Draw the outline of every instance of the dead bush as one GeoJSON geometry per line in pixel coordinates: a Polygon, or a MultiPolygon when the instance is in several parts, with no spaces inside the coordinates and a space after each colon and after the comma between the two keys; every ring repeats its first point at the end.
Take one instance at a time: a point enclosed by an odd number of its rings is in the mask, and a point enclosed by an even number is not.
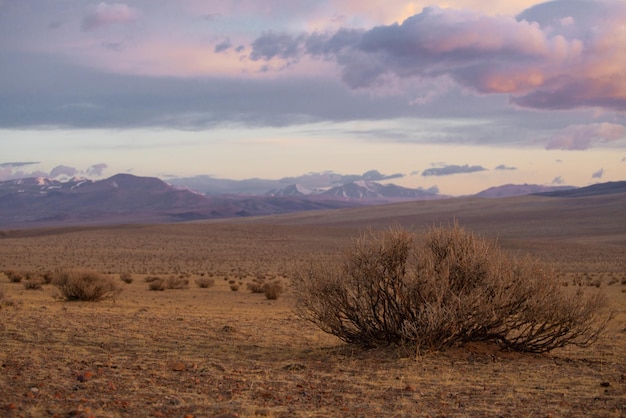
{"type": "Polygon", "coordinates": [[[293,283],[297,300],[296,313],[346,342],[368,347],[395,344],[413,344],[419,350],[445,348],[475,341],[491,341],[511,350],[531,352],[546,352],[569,344],[587,346],[596,341],[611,316],[601,312],[606,300],[602,293],[581,287],[567,288],[561,285],[557,276],[551,269],[530,258],[518,260],[504,255],[495,244],[472,234],[455,224],[450,227],[432,227],[419,242],[415,234],[397,228],[381,233],[371,233],[356,239],[337,262],[311,263],[295,272],[293,283]]]}
{"type": "Polygon", "coordinates": [[[172,276],[168,277],[165,284],[167,289],[185,289],[189,288],[189,279],[178,276],[172,276]]]}
{"type": "Polygon", "coordinates": [[[127,284],[131,284],[134,280],[132,274],[128,272],[125,272],[120,274],[120,280],[127,284]]]}
{"type": "Polygon", "coordinates": [[[16,307],[17,303],[12,299],[6,296],[6,295],[3,289],[0,289],[0,310],[4,307],[16,307]]]}
{"type": "Polygon", "coordinates": [[[25,289],[28,290],[41,290],[43,287],[44,282],[41,278],[37,277],[34,277],[29,279],[22,282],[25,289]]]}
{"type": "Polygon", "coordinates": [[[264,293],[264,284],[265,283],[254,280],[252,282],[246,283],[246,286],[251,293],[264,293]]]}
{"type": "Polygon", "coordinates": [[[8,270],[4,272],[10,282],[15,283],[20,283],[22,280],[24,276],[22,272],[17,271],[13,270],[8,270]]]}
{"type": "Polygon", "coordinates": [[[201,277],[196,279],[195,280],[196,285],[200,288],[207,288],[211,287],[215,285],[215,280],[211,278],[205,277],[201,277]]]}
{"type": "Polygon", "coordinates": [[[41,276],[43,284],[50,284],[54,275],[55,274],[51,271],[46,271],[41,274],[41,276]]]}
{"type": "Polygon", "coordinates": [[[58,290],[57,298],[67,301],[100,301],[106,299],[112,299],[122,291],[121,287],[112,278],[90,270],[77,270],[63,269],[55,272],[51,282],[58,290]]]}
{"type": "Polygon", "coordinates": [[[164,291],[166,288],[166,284],[164,280],[158,277],[153,277],[152,280],[148,281],[148,289],[154,291],[164,291]]]}
{"type": "Polygon", "coordinates": [[[284,289],[281,282],[277,280],[263,284],[262,289],[266,299],[270,300],[274,300],[278,299],[281,294],[283,293],[284,289]]]}

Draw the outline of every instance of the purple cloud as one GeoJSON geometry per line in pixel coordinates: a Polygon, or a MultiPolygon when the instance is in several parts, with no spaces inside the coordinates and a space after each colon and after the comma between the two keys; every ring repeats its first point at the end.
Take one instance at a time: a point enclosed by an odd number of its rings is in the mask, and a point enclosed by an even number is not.
{"type": "Polygon", "coordinates": [[[552,180],[551,184],[559,185],[564,184],[564,180],[561,176],[557,176],[552,180]]]}
{"type": "Polygon", "coordinates": [[[75,176],[78,172],[78,170],[72,167],[65,166],[61,165],[58,166],[52,169],[49,175],[50,178],[55,178],[61,176],[66,176],[70,177],[75,176]]]}
{"type": "Polygon", "coordinates": [[[91,166],[86,170],[86,174],[88,175],[95,176],[101,176],[106,168],[108,168],[108,165],[104,163],[99,163],[101,164],[96,164],[91,166]]]}
{"type": "Polygon", "coordinates": [[[592,178],[602,178],[604,174],[604,170],[602,167],[601,169],[597,171],[592,174],[592,178]]]}
{"type": "Polygon", "coordinates": [[[307,35],[265,34],[252,43],[251,59],[268,61],[277,58],[295,62],[304,54],[335,61],[341,69],[343,81],[352,88],[365,88],[383,84],[390,78],[427,78],[448,77],[470,91],[483,94],[509,94],[511,103],[523,107],[553,109],[584,107],[599,107],[621,110],[626,109],[626,37],[622,28],[626,17],[626,3],[614,0],[556,0],[532,7],[517,17],[492,16],[470,11],[430,7],[398,24],[378,26],[369,30],[343,29],[331,34],[315,33],[307,35]]]}

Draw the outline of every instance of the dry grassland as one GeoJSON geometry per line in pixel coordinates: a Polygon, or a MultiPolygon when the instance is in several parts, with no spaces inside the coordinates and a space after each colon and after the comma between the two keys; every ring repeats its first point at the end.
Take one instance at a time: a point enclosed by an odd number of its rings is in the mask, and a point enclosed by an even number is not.
{"type": "Polygon", "coordinates": [[[589,349],[568,348],[541,355],[502,352],[491,346],[476,344],[443,352],[428,353],[419,358],[407,349],[393,348],[364,351],[344,344],[294,316],[290,290],[272,302],[245,289],[254,278],[280,279],[286,285],[294,265],[314,254],[322,262],[364,228],[400,223],[419,227],[439,220],[430,214],[412,216],[402,204],[394,215],[384,218],[375,208],[369,215],[359,212],[314,213],[230,222],[6,232],[0,240],[0,270],[43,271],[65,266],[93,269],[119,279],[121,273],[131,273],[133,280],[116,299],[95,303],[55,301],[51,284],[32,291],[0,274],[0,359],[0,416],[15,417],[46,416],[164,416],[168,417],[329,416],[429,416],[620,417],[626,415],[626,239],[624,214],[605,219],[612,225],[575,228],[576,220],[569,217],[559,227],[551,217],[522,225],[487,212],[482,219],[468,211],[458,218],[466,228],[498,239],[504,248],[514,253],[529,253],[555,264],[567,284],[577,280],[607,293],[616,316],[603,339],[589,349]],[[188,289],[150,291],[144,277],[153,275],[189,278],[188,289]],[[200,277],[214,278],[215,286],[200,289],[193,280],[200,277]]]}

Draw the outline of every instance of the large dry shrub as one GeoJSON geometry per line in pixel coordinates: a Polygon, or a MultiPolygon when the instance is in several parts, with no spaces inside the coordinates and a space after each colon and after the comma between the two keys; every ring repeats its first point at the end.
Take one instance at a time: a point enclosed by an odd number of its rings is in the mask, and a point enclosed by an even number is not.
{"type": "Polygon", "coordinates": [[[597,339],[609,318],[601,309],[605,303],[604,294],[581,287],[563,287],[551,269],[530,258],[516,259],[505,255],[494,243],[474,235],[455,224],[450,227],[432,227],[419,242],[413,233],[397,228],[381,233],[372,233],[358,237],[336,262],[312,263],[296,272],[293,283],[297,300],[296,311],[302,317],[312,322],[325,331],[347,342],[370,347],[391,344],[414,344],[418,350],[441,349],[473,341],[491,341],[511,350],[534,352],[544,352],[570,344],[587,346],[597,339]]]}
{"type": "Polygon", "coordinates": [[[68,301],[99,301],[112,298],[119,294],[122,290],[118,282],[109,277],[94,271],[86,270],[78,270],[62,269],[55,272],[51,282],[59,291],[58,298],[68,301]]]}

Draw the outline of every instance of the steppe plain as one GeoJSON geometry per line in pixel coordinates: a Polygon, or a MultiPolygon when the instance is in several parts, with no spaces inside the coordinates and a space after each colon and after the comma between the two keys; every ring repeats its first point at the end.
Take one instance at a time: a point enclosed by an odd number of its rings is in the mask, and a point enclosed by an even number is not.
{"type": "Polygon", "coordinates": [[[534,417],[621,417],[626,415],[626,194],[577,198],[525,197],[498,199],[463,198],[255,218],[160,225],[77,227],[0,231],[0,270],[42,272],[61,267],[92,269],[119,279],[121,273],[131,274],[133,280],[116,299],[99,302],[64,302],[53,299],[54,287],[45,284],[42,290],[30,290],[0,274],[0,289],[5,295],[0,307],[0,416],[167,417],[331,416],[534,417]],[[295,316],[288,281],[301,261],[327,262],[362,231],[399,225],[420,231],[429,226],[449,223],[455,220],[466,229],[498,241],[502,248],[514,255],[530,254],[556,267],[564,284],[581,283],[593,290],[607,293],[614,316],[603,338],[589,348],[568,347],[540,355],[504,352],[490,345],[472,344],[442,352],[416,353],[401,347],[366,350],[344,344],[295,316]],[[246,284],[260,278],[281,280],[287,290],[275,301],[247,291],[246,284]],[[144,277],[155,276],[188,278],[191,284],[188,289],[150,291],[144,277]],[[200,289],[193,280],[202,277],[215,279],[214,287],[200,289]]]}

